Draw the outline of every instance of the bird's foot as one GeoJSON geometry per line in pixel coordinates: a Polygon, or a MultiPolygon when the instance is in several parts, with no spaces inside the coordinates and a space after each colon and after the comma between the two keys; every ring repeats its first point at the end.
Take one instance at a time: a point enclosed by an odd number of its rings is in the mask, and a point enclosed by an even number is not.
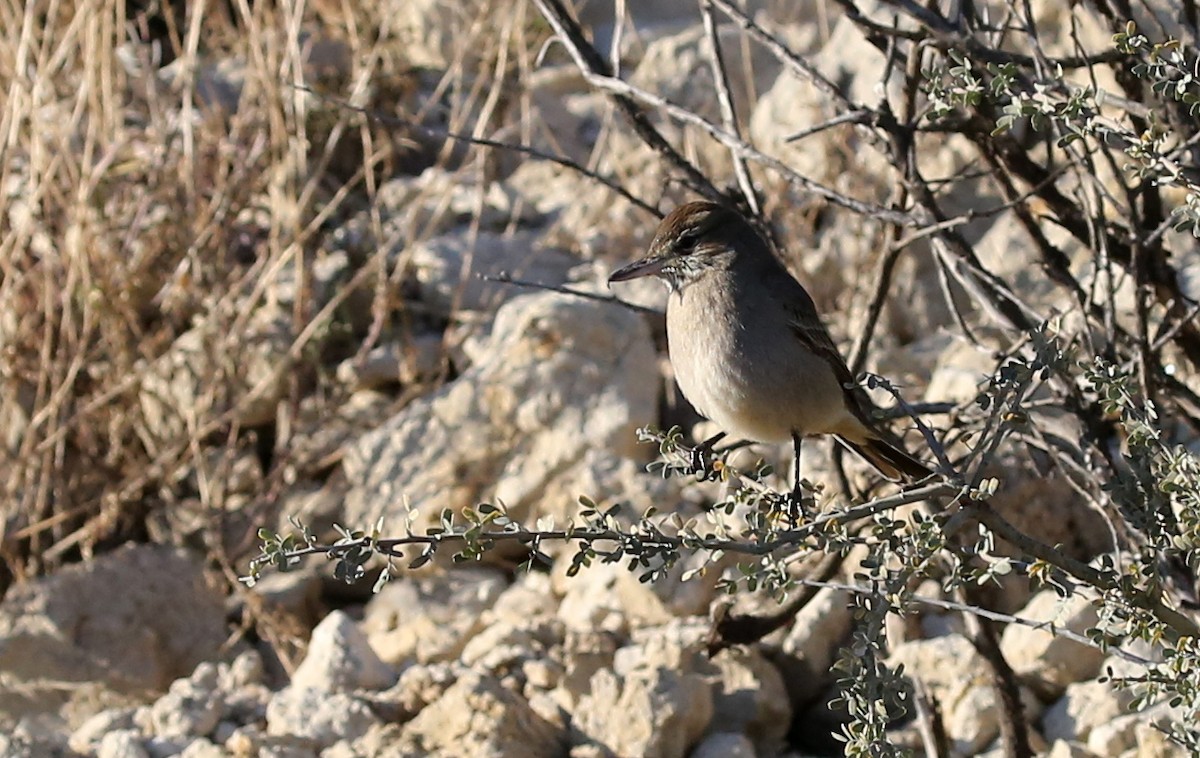
{"type": "Polygon", "coordinates": [[[692,449],[689,455],[689,472],[695,476],[701,481],[715,481],[721,479],[721,471],[723,464],[714,454],[714,446],[725,436],[722,432],[706,440],[692,449]]]}
{"type": "Polygon", "coordinates": [[[788,528],[794,529],[805,520],[808,515],[815,512],[816,504],[815,490],[805,481],[798,482],[784,498],[788,528]]]}

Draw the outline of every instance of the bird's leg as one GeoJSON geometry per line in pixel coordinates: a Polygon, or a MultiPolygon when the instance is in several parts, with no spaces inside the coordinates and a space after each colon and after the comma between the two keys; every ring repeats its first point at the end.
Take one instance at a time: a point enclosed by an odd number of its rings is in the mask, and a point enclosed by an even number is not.
{"type": "Polygon", "coordinates": [[[794,481],[792,490],[788,498],[788,512],[789,528],[795,528],[803,511],[804,499],[804,490],[802,484],[801,462],[802,436],[796,432],[792,432],[793,452],[793,467],[794,481]]]}
{"type": "Polygon", "coordinates": [[[693,473],[705,481],[712,479],[713,472],[710,459],[713,454],[713,447],[726,436],[726,432],[719,432],[692,449],[689,462],[693,473]]]}

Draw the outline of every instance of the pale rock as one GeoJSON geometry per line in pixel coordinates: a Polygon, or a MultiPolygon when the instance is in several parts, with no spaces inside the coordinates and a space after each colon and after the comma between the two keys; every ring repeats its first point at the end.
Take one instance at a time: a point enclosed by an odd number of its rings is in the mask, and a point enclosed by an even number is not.
{"type": "Polygon", "coordinates": [[[316,758],[318,751],[306,740],[297,737],[272,735],[266,734],[260,722],[239,726],[229,734],[222,744],[226,751],[234,756],[257,756],[261,758],[316,758]]]}
{"type": "Polygon", "coordinates": [[[468,38],[468,30],[472,17],[481,9],[481,4],[475,0],[464,2],[460,0],[401,0],[384,3],[380,10],[382,17],[389,19],[393,38],[410,66],[444,70],[458,57],[463,40],[468,38]]]}
{"type": "Polygon", "coordinates": [[[131,707],[107,709],[88,718],[72,732],[68,740],[68,747],[77,753],[90,754],[97,750],[100,742],[104,735],[113,732],[127,730],[136,732],[133,717],[135,709],[131,707]]]}
{"type": "Polygon", "coordinates": [[[405,343],[389,342],[370,350],[361,362],[351,358],[342,362],[336,370],[337,379],[355,391],[376,389],[391,384],[408,385],[430,379],[436,375],[440,367],[443,354],[443,337],[436,334],[420,334],[405,343]]]}
{"type": "Polygon", "coordinates": [[[564,753],[567,741],[563,728],[539,716],[524,699],[503,687],[493,678],[470,672],[451,685],[441,697],[424,708],[404,728],[397,747],[414,755],[511,756],[556,758],[564,753]]]}
{"type": "Polygon", "coordinates": [[[689,754],[689,758],[756,758],[760,754],[755,751],[754,743],[744,734],[723,731],[711,733],[689,754]]]}
{"type": "MultiPolygon", "coordinates": [[[[854,127],[845,125],[796,141],[789,141],[790,137],[835,115],[828,96],[807,80],[785,69],[758,100],[751,114],[749,132],[752,143],[768,154],[775,156],[802,175],[821,181],[832,180],[851,165],[846,161],[863,149],[862,139],[854,127]]],[[[875,90],[884,69],[884,55],[866,40],[849,18],[840,18],[834,26],[832,36],[809,61],[816,69],[854,101],[871,106],[880,99],[875,90]]]]}
{"type": "MultiPolygon", "coordinates": [[[[1057,286],[1052,278],[1046,275],[1038,249],[1019,220],[1011,214],[1005,214],[992,225],[973,246],[973,250],[986,270],[1004,280],[1023,301],[1038,309],[1057,306],[1068,292],[1057,286]]],[[[1044,224],[1038,228],[1046,235],[1050,242],[1067,256],[1069,264],[1084,265],[1090,262],[1091,252],[1067,231],[1054,224],[1044,224]]],[[[964,299],[963,306],[972,308],[970,299],[964,299]]]]}
{"type": "Polygon", "coordinates": [[[249,318],[243,332],[231,335],[228,324],[205,322],[180,335],[167,350],[144,370],[138,398],[148,431],[154,439],[164,444],[178,443],[198,421],[210,419],[233,409],[236,423],[245,428],[274,422],[277,404],[287,387],[289,356],[293,335],[289,317],[281,310],[263,306],[249,318]]]}
{"type": "Polygon", "coordinates": [[[461,228],[441,236],[415,242],[399,255],[414,275],[420,299],[438,314],[447,315],[460,310],[492,312],[503,303],[520,295],[523,288],[487,279],[507,276],[550,286],[566,283],[569,270],[580,261],[566,252],[541,246],[541,235],[532,232],[520,231],[509,234],[482,231],[474,239],[467,228],[461,228]]]}
{"type": "Polygon", "coordinates": [[[381,391],[363,389],[355,392],[331,409],[328,400],[312,396],[303,397],[296,418],[290,453],[299,474],[325,483],[324,485],[296,483],[284,496],[294,502],[286,502],[278,522],[280,531],[293,528],[287,517],[295,516],[319,531],[318,524],[305,516],[313,511],[318,523],[331,511],[336,511],[339,519],[343,487],[328,472],[329,467],[341,457],[342,448],[370,429],[374,428],[396,411],[396,397],[381,391]]]}
{"type": "Polygon", "coordinates": [[[390,689],[372,696],[372,708],[389,721],[406,722],[428,705],[437,700],[461,677],[469,673],[466,668],[456,662],[425,665],[412,665],[405,669],[394,686],[390,689]]]}
{"type": "Polygon", "coordinates": [[[1005,628],[1000,641],[1001,652],[1016,674],[1041,693],[1060,696],[1069,684],[1095,677],[1105,656],[1101,650],[1056,635],[1051,631],[1050,625],[1083,635],[1098,623],[1097,611],[1092,601],[1079,595],[1061,599],[1053,590],[1042,590],[1017,614],[1023,618],[1045,624],[1046,628],[1035,628],[1011,623],[1005,628]]]}
{"type": "Polygon", "coordinates": [[[809,703],[830,684],[830,669],[851,627],[852,617],[849,593],[831,588],[819,590],[811,601],[800,610],[782,642],[779,660],[791,702],[801,705],[809,703]]]}
{"type": "Polygon", "coordinates": [[[171,684],[166,694],[154,702],[150,709],[150,716],[154,737],[172,739],[199,737],[211,734],[222,716],[222,699],[218,690],[218,667],[210,661],[199,665],[190,677],[177,680],[171,684]]]}
{"type": "MultiPolygon", "coordinates": [[[[558,619],[569,628],[581,631],[592,629],[623,634],[631,627],[658,626],[670,620],[671,615],[649,583],[639,581],[636,574],[630,572],[624,563],[610,563],[594,562],[592,566],[583,568],[573,577],[565,578],[563,585],[564,595],[558,609],[558,619]]],[[[560,560],[557,565],[566,564],[567,560],[560,560]]]]}
{"type": "Polygon", "coordinates": [[[478,172],[449,171],[442,167],[431,166],[415,177],[398,177],[381,184],[372,211],[363,211],[334,233],[337,243],[358,252],[363,258],[373,254],[379,245],[384,245],[394,257],[415,241],[437,237],[467,226],[477,225],[483,231],[500,232],[513,226],[538,226],[542,220],[540,211],[523,200],[520,194],[506,183],[484,180],[482,184],[478,172]],[[375,239],[373,215],[376,211],[382,219],[382,240],[375,239]]]}
{"type": "Polygon", "coordinates": [[[1118,756],[1128,750],[1136,748],[1137,744],[1137,730],[1144,718],[1142,714],[1129,714],[1111,720],[1105,723],[1096,725],[1089,733],[1086,743],[1088,749],[1102,756],[1118,756]]]}
{"type": "Polygon", "coordinates": [[[132,545],[109,552],[91,561],[69,566],[48,577],[13,586],[0,606],[0,679],[7,683],[0,691],[0,710],[9,714],[57,712],[71,695],[64,683],[99,683],[120,693],[165,689],[173,679],[188,674],[199,662],[214,657],[226,637],[222,596],[205,582],[202,562],[184,550],[148,545],[132,545]]]}
{"type": "Polygon", "coordinates": [[[719,730],[737,733],[750,741],[755,751],[763,755],[775,755],[782,749],[792,718],[791,704],[781,672],[754,648],[725,650],[708,662],[716,670],[707,677],[712,685],[714,710],[712,724],[719,730]]]}
{"type": "Polygon", "coordinates": [[[573,740],[577,745],[594,745],[603,749],[603,754],[629,758],[682,758],[698,741],[710,723],[712,712],[712,697],[709,688],[665,666],[642,670],[620,677],[608,669],[599,670],[592,678],[590,693],[582,698],[572,716],[573,740]]]}
{"type": "Polygon", "coordinates": [[[397,724],[375,724],[366,733],[357,739],[340,741],[322,751],[320,758],[362,758],[366,756],[385,758],[418,758],[411,754],[395,748],[395,743],[399,740],[401,733],[401,726],[397,724]]]}
{"type": "Polygon", "coordinates": [[[991,684],[992,678],[990,667],[968,639],[957,634],[929,640],[917,640],[900,644],[887,659],[889,666],[903,665],[907,677],[922,683],[940,708],[948,737],[955,751],[967,754],[979,752],[999,735],[1000,697],[991,684]]]}
{"type": "Polygon", "coordinates": [[[1059,739],[1054,741],[1045,755],[1045,758],[1100,758],[1079,743],[1059,739]]]}
{"type": "Polygon", "coordinates": [[[495,674],[521,667],[522,663],[544,655],[547,647],[539,629],[524,624],[516,625],[506,622],[499,622],[485,628],[464,646],[459,661],[475,670],[495,674]]]}
{"type": "MultiPolygon", "coordinates": [[[[514,520],[530,523],[548,514],[563,523],[580,491],[575,484],[582,480],[600,481],[604,488],[586,492],[598,501],[619,496],[633,485],[625,473],[635,467],[605,466],[590,474],[599,462],[615,456],[639,457],[635,428],[656,418],[658,377],[653,346],[642,317],[618,306],[545,292],[513,299],[497,313],[486,354],[454,381],[433,394],[414,401],[389,420],[346,447],[343,466],[351,488],[345,499],[345,522],[371,524],[381,515],[397,516],[403,502],[418,510],[412,528],[417,534],[435,523],[443,507],[455,512],[483,501],[502,500],[514,520]],[[574,493],[570,500],[549,499],[549,491],[574,493]]],[[[644,496],[648,476],[638,481],[644,496]]]]}
{"type": "Polygon", "coordinates": [[[1135,755],[1130,758],[1186,758],[1190,754],[1184,747],[1173,741],[1160,729],[1149,723],[1140,723],[1135,729],[1135,733],[1137,744],[1135,755]]]}
{"type": "Polygon", "coordinates": [[[207,739],[199,739],[188,742],[190,743],[178,754],[180,758],[227,758],[227,753],[218,745],[207,739]]]}
{"type": "Polygon", "coordinates": [[[354,739],[364,734],[371,725],[378,723],[378,719],[366,705],[359,699],[343,693],[327,692],[310,688],[298,688],[289,686],[274,695],[266,709],[267,734],[301,739],[318,748],[324,748],[341,739],[354,739]]]}
{"type": "Polygon", "coordinates": [[[527,659],[522,662],[521,669],[527,685],[526,693],[531,699],[539,693],[536,691],[548,691],[554,688],[562,678],[565,672],[563,666],[555,661],[536,659],[527,659]]]}
{"type": "Polygon", "coordinates": [[[611,669],[599,669],[591,678],[590,691],[581,698],[572,713],[573,743],[577,746],[595,745],[620,756],[644,756],[648,758],[672,758],[684,756],[708,729],[714,715],[714,696],[708,680],[701,671],[706,625],[703,621],[689,624],[674,622],[665,626],[636,632],[630,644],[616,651],[611,669]]]}
{"type": "Polygon", "coordinates": [[[100,740],[95,752],[96,758],[151,758],[150,754],[144,746],[140,733],[135,730],[120,729],[106,733],[100,740]]]}
{"type": "Polygon", "coordinates": [[[492,605],[483,612],[482,617],[485,625],[503,621],[514,625],[527,624],[533,621],[549,619],[555,616],[558,605],[550,576],[539,572],[526,572],[521,575],[498,595],[492,605]]]}
{"type": "Polygon", "coordinates": [[[482,629],[481,614],[495,601],[507,584],[500,571],[484,568],[474,568],[448,571],[427,576],[402,575],[389,582],[365,607],[363,630],[371,646],[383,661],[394,664],[412,660],[421,663],[451,660],[458,657],[469,640],[482,629]]]}
{"type": "Polygon", "coordinates": [[[1165,701],[1142,711],[1117,717],[1092,729],[1086,742],[1088,749],[1102,756],[1120,756],[1124,758],[1182,758],[1188,753],[1167,739],[1160,729],[1168,729],[1172,723],[1192,726],[1182,709],[1173,708],[1165,701]]]}
{"type": "MultiPolygon", "coordinates": [[[[331,252],[319,251],[303,279],[306,290],[305,295],[310,299],[305,303],[314,311],[321,309],[333,299],[339,289],[352,275],[349,258],[345,251],[337,250],[331,252]]],[[[296,266],[294,261],[289,261],[270,282],[267,289],[266,298],[269,303],[287,309],[294,307],[299,291],[300,280],[296,275],[296,266]]]]}
{"type": "Polygon", "coordinates": [[[573,713],[581,699],[590,693],[592,678],[602,670],[611,668],[618,646],[616,635],[595,630],[574,631],[567,629],[564,633],[561,664],[563,669],[563,675],[553,695],[565,710],[573,713]]]}
{"type": "MultiPolygon", "coordinates": [[[[716,88],[712,86],[711,47],[707,33],[700,24],[694,24],[674,33],[662,36],[650,43],[630,78],[631,84],[654,93],[714,123],[722,123],[716,88]],[[709,86],[696,86],[698,81],[707,82],[709,86]]],[[[717,24],[717,36],[729,76],[728,81],[735,112],[745,114],[750,113],[754,97],[769,88],[776,79],[782,67],[777,58],[759,44],[741,45],[745,31],[731,22],[717,24]]],[[[781,29],[793,49],[806,50],[814,47],[816,32],[812,27],[792,26],[781,29]]]]}
{"type": "Polygon", "coordinates": [[[935,341],[936,356],[931,375],[925,388],[924,399],[928,402],[948,402],[958,404],[973,402],[979,395],[987,380],[997,369],[995,358],[988,352],[963,340],[952,339],[944,335],[934,335],[927,339],[935,341]]]}
{"type": "Polygon", "coordinates": [[[1086,741],[1092,730],[1121,716],[1127,714],[1132,700],[1132,691],[1107,682],[1087,681],[1069,684],[1062,698],[1049,706],[1042,715],[1042,732],[1048,740],[1086,741]]]}
{"type": "Polygon", "coordinates": [[[333,611],[313,631],[305,658],[293,674],[291,683],[293,687],[314,689],[330,692],[363,689],[381,689],[391,686],[397,679],[396,671],[376,655],[367,638],[355,621],[342,611],[333,611]]]}
{"type": "MultiPolygon", "coordinates": [[[[594,150],[605,129],[606,119],[613,111],[612,101],[602,92],[589,90],[583,83],[579,71],[573,63],[563,63],[556,65],[545,65],[532,71],[524,78],[523,94],[528,97],[536,117],[531,141],[534,146],[552,154],[584,156],[594,150]]],[[[526,213],[531,211],[554,218],[579,198],[582,190],[578,173],[551,161],[532,161],[522,154],[497,155],[498,174],[505,177],[504,187],[515,191],[518,198],[529,205],[514,204],[516,208],[526,213]],[[531,180],[534,176],[540,177],[541,181],[531,180]]],[[[551,231],[546,241],[556,245],[562,241],[551,231]]]]}

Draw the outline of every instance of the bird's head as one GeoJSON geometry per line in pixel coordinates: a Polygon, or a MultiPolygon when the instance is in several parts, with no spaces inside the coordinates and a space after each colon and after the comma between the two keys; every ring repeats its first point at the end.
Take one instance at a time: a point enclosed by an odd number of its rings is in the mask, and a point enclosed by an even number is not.
{"type": "Polygon", "coordinates": [[[735,211],[712,202],[698,201],[686,203],[675,209],[661,221],[646,256],[613,272],[609,279],[609,284],[650,275],[659,276],[673,292],[681,289],[710,271],[724,269],[730,265],[740,246],[736,244],[738,236],[757,234],[735,211]]]}

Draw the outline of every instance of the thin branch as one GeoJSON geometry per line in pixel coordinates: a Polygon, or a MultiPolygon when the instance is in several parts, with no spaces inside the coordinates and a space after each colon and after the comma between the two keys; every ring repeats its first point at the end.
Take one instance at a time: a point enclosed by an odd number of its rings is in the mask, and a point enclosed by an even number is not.
{"type": "MultiPolygon", "coordinates": [[[[662,156],[672,166],[684,175],[689,186],[706,198],[717,201],[725,199],[723,195],[703,173],[675,149],[650,122],[628,92],[610,89],[614,101],[630,122],[638,136],[653,150],[662,156]]],[[[613,79],[607,64],[586,38],[579,26],[559,0],[534,0],[540,12],[553,29],[577,67],[588,82],[613,79]]]]}
{"type": "Polygon", "coordinates": [[[514,278],[506,273],[501,273],[496,275],[480,274],[475,274],[480,280],[565,294],[600,302],[621,305],[632,310],[645,314],[662,315],[660,310],[639,305],[625,301],[613,296],[578,289],[564,285],[555,285],[514,278]]]}
{"type": "Polygon", "coordinates": [[[433,127],[417,121],[378,112],[303,85],[293,85],[298,89],[337,106],[360,114],[369,119],[388,126],[398,126],[410,129],[428,138],[439,139],[448,139],[477,146],[509,151],[560,165],[604,186],[644,210],[660,218],[664,215],[652,204],[634,195],[615,180],[590,169],[572,159],[528,145],[484,138],[443,128],[433,127]]]}
{"type": "MultiPolygon", "coordinates": [[[[740,138],[740,131],[735,108],[730,91],[726,66],[721,49],[719,36],[712,13],[712,0],[701,0],[701,11],[705,33],[709,40],[711,49],[710,64],[723,122],[727,131],[740,138]]],[[[762,207],[744,158],[733,152],[732,157],[734,172],[746,203],[754,216],[760,216],[762,207]]]]}

